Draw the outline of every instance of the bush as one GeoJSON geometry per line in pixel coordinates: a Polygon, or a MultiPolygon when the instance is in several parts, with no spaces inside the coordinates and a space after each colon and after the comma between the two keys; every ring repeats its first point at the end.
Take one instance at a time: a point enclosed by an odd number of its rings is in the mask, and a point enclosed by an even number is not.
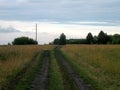
{"type": "Polygon", "coordinates": [[[14,45],[27,45],[38,44],[38,42],[30,38],[26,37],[18,37],[17,39],[16,37],[12,43],[14,45]]]}

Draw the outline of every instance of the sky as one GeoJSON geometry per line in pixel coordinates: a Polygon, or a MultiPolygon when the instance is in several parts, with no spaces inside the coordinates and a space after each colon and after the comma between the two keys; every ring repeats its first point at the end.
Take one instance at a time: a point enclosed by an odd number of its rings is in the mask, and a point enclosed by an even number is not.
{"type": "Polygon", "coordinates": [[[105,33],[112,34],[119,33],[120,35],[120,0],[0,0],[0,44],[7,44],[9,41],[10,43],[17,37],[26,36],[35,39],[35,25],[37,22],[38,26],[38,40],[39,44],[45,44],[50,42],[59,37],[61,33],[65,33],[68,39],[71,38],[85,38],[88,33],[90,32],[94,35],[98,35],[98,34],[102,29],[105,33]]]}

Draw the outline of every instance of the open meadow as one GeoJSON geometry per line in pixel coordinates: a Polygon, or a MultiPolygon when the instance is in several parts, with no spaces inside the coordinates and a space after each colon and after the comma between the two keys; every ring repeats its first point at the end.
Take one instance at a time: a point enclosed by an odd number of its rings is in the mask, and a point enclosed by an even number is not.
{"type": "Polygon", "coordinates": [[[67,60],[74,69],[79,75],[81,77],[85,80],[86,83],[89,83],[93,90],[95,89],[100,90],[120,90],[120,45],[66,45],[65,47],[64,45],[62,49],[61,47],[61,50],[63,54],[67,59],[67,60]]]}

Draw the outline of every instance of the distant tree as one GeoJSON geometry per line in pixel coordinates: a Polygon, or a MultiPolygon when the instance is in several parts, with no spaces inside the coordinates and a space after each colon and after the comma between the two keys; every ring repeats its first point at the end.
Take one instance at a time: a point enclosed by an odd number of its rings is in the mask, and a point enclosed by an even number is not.
{"type": "Polygon", "coordinates": [[[102,31],[101,30],[98,36],[98,44],[107,44],[108,40],[108,38],[107,34],[102,31]]]}
{"type": "Polygon", "coordinates": [[[112,44],[113,35],[112,37],[112,35],[108,35],[108,40],[107,44],[112,44]]]}
{"type": "Polygon", "coordinates": [[[63,32],[60,36],[59,44],[62,45],[66,45],[66,37],[64,33],[63,32]]]}
{"type": "Polygon", "coordinates": [[[16,37],[12,43],[14,45],[25,45],[34,44],[38,44],[38,42],[30,38],[26,37],[18,37],[17,39],[16,37]]]}
{"type": "Polygon", "coordinates": [[[86,44],[86,42],[87,44],[86,39],[68,39],[67,42],[67,44],[86,44]]]}
{"type": "Polygon", "coordinates": [[[115,34],[114,36],[113,34],[112,40],[112,44],[120,44],[120,35],[119,34],[115,34]]]}
{"type": "Polygon", "coordinates": [[[87,42],[87,44],[93,44],[94,40],[93,35],[89,32],[86,38],[87,42]]]}
{"type": "Polygon", "coordinates": [[[11,43],[8,43],[8,45],[11,45],[11,43]]]}
{"type": "Polygon", "coordinates": [[[60,39],[56,38],[55,40],[54,38],[53,44],[58,45],[59,45],[60,41],[60,39]]]}
{"type": "Polygon", "coordinates": [[[95,44],[99,43],[96,41],[98,41],[98,37],[96,35],[92,38],[94,39],[94,44],[95,44]]]}

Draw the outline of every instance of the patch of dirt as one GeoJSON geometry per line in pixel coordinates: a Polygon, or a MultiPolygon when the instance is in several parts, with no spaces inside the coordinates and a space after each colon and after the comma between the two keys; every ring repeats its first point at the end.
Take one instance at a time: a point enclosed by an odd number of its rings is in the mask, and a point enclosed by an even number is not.
{"type": "Polygon", "coordinates": [[[59,59],[59,61],[64,68],[67,73],[75,85],[76,89],[79,90],[90,90],[88,86],[89,85],[86,85],[83,81],[73,69],[65,59],[64,56],[61,55],[58,50],[61,48],[59,47],[57,48],[55,48],[55,56],[58,61],[59,59]]]}
{"type": "Polygon", "coordinates": [[[48,79],[48,75],[49,61],[49,51],[45,50],[47,51],[44,51],[44,57],[42,61],[40,70],[36,76],[34,81],[33,82],[30,90],[46,90],[47,88],[48,79]]]}

